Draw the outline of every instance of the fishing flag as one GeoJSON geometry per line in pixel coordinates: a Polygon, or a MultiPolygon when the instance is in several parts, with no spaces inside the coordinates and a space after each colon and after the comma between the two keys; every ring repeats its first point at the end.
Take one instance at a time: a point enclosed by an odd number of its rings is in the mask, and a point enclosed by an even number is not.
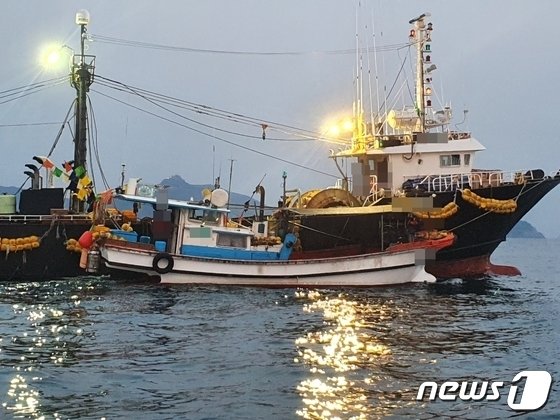
{"type": "Polygon", "coordinates": [[[87,189],[83,188],[77,192],[77,197],[80,201],[84,201],[89,194],[89,192],[87,189]]]}
{"type": "Polygon", "coordinates": [[[47,169],[51,169],[55,167],[54,163],[47,157],[41,156],[33,156],[33,159],[41,164],[41,165],[47,169]]]}
{"type": "Polygon", "coordinates": [[[74,169],[75,174],[78,178],[82,178],[85,176],[86,172],[85,168],[82,166],[78,166],[78,167],[74,169]]]}
{"type": "Polygon", "coordinates": [[[92,183],[91,179],[86,175],[85,175],[79,180],[78,184],[78,188],[84,188],[88,186],[92,183]]]}
{"type": "Polygon", "coordinates": [[[99,195],[99,196],[101,203],[106,204],[111,204],[113,196],[113,194],[112,190],[108,190],[103,192],[99,195]]]}

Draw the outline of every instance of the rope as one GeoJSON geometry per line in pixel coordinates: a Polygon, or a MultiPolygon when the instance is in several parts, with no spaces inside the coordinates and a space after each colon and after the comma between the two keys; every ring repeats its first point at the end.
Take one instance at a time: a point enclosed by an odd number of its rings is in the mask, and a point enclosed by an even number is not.
{"type": "MultiPolygon", "coordinates": [[[[449,231],[453,231],[457,229],[467,225],[479,219],[480,218],[485,216],[493,212],[489,211],[486,211],[486,212],[468,221],[453,228],[448,230],[449,231]]],[[[525,183],[519,193],[514,200],[517,202],[518,198],[523,195],[527,193],[548,179],[544,178],[543,179],[534,185],[530,188],[528,190],[524,191],[522,190],[525,188],[526,184],[525,183]]]]}
{"type": "Polygon", "coordinates": [[[287,222],[295,226],[309,230],[320,234],[338,239],[344,240],[350,242],[352,242],[352,240],[347,238],[321,231],[292,221],[287,222]]]}

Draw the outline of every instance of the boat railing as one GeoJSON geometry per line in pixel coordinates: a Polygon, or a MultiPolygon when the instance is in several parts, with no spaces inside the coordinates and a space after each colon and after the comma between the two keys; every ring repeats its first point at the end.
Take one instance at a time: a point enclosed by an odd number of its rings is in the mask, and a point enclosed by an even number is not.
{"type": "MultiPolygon", "coordinates": [[[[475,189],[493,187],[497,187],[506,184],[522,184],[528,182],[533,182],[541,180],[545,178],[544,172],[540,169],[511,171],[491,170],[480,170],[474,169],[470,172],[465,173],[430,175],[404,176],[404,182],[401,187],[406,191],[415,189],[430,192],[439,192],[461,190],[466,188],[475,189]]],[[[559,173],[555,173],[552,177],[559,173]]]]}
{"type": "Polygon", "coordinates": [[[379,188],[378,183],[378,179],[376,175],[370,175],[370,189],[369,194],[363,202],[363,206],[374,205],[381,201],[384,197],[384,190],[379,188]]]}
{"type": "Polygon", "coordinates": [[[448,134],[448,139],[451,140],[461,140],[471,138],[471,132],[455,131],[449,131],[448,134]]]}
{"type": "Polygon", "coordinates": [[[300,189],[293,189],[291,190],[286,190],[285,193],[285,205],[290,208],[295,206],[300,207],[301,200],[300,200],[302,193],[300,189]]]}
{"type": "Polygon", "coordinates": [[[91,221],[91,216],[82,214],[80,215],[31,215],[9,214],[0,215],[0,221],[17,222],[50,222],[54,220],[67,221],[74,221],[78,222],[87,221],[91,221]]]}

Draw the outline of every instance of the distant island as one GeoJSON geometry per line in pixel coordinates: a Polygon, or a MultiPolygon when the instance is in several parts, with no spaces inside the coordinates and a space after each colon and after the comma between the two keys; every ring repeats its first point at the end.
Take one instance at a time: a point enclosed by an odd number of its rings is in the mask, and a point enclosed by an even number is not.
{"type": "MultiPolygon", "coordinates": [[[[190,184],[187,182],[179,175],[175,175],[171,177],[163,180],[158,184],[168,186],[168,192],[169,198],[184,200],[198,201],[203,199],[202,192],[205,189],[213,190],[214,186],[209,184],[200,184],[202,185],[190,184]]],[[[242,205],[247,201],[257,201],[246,195],[231,192],[230,203],[235,204],[242,205]]],[[[220,188],[224,188],[223,184],[220,188]]]]}
{"type": "MultiPolygon", "coordinates": [[[[212,190],[215,186],[208,184],[191,184],[187,182],[179,175],[175,175],[165,179],[157,184],[167,187],[168,195],[170,199],[184,200],[196,202],[202,202],[203,198],[202,194],[204,189],[212,190]]],[[[249,202],[249,208],[246,215],[253,215],[257,204],[256,198],[260,196],[252,197],[234,192],[231,192],[230,200],[231,212],[230,214],[235,217],[239,216],[245,203],[249,202]]],[[[140,208],[140,217],[148,217],[151,211],[149,207],[145,206],[140,208]]],[[[129,205],[131,203],[120,203],[119,207],[129,205]]],[[[221,187],[224,188],[223,184],[221,187]]]]}
{"type": "Polygon", "coordinates": [[[538,231],[535,227],[528,222],[521,220],[514,227],[507,236],[509,238],[532,238],[543,239],[546,237],[542,233],[538,231]]]}
{"type": "Polygon", "coordinates": [[[15,187],[6,187],[0,186],[0,195],[11,195],[16,194],[19,190],[19,188],[15,187]]]}

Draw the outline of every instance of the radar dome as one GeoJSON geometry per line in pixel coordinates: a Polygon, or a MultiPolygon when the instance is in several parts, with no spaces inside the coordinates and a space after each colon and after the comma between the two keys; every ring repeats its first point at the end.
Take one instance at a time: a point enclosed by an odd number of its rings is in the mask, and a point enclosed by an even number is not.
{"type": "Polygon", "coordinates": [[[210,200],[212,205],[216,206],[217,207],[225,207],[228,202],[229,197],[227,191],[226,191],[222,189],[217,189],[213,191],[212,191],[210,200]]]}

